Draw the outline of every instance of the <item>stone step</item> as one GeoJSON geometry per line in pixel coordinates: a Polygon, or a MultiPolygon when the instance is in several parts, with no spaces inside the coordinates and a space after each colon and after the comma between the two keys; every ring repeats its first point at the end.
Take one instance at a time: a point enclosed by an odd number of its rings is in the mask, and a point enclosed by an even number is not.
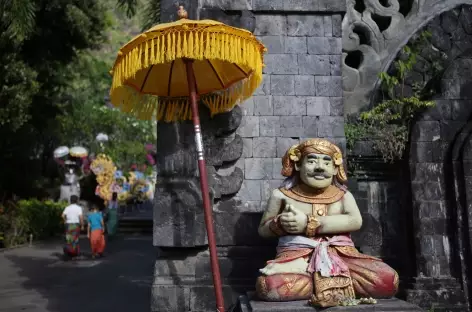
{"type": "Polygon", "coordinates": [[[151,219],[120,219],[119,222],[118,231],[121,233],[142,233],[149,234],[153,232],[153,220],[151,219]]]}
{"type": "Polygon", "coordinates": [[[423,312],[425,311],[415,305],[406,302],[396,298],[377,300],[377,304],[369,305],[371,304],[365,304],[354,306],[333,307],[324,309],[313,308],[307,304],[307,300],[287,302],[266,302],[258,300],[253,293],[249,293],[246,295],[240,296],[239,301],[239,307],[241,312],[312,312],[316,311],[331,312],[349,311],[354,312],[360,311],[365,312],[423,312]]]}

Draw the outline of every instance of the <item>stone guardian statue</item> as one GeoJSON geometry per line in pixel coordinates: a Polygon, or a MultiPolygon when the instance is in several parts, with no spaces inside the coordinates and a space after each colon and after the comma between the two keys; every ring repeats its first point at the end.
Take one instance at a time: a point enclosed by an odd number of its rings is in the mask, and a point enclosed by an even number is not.
{"type": "Polygon", "coordinates": [[[328,307],[347,304],[358,298],[363,298],[360,302],[365,303],[366,298],[389,298],[397,293],[399,278],[397,272],[379,259],[374,257],[362,254],[355,248],[350,236],[351,232],[359,230],[362,225],[362,217],[354,198],[345,185],[347,178],[343,165],[343,159],[341,151],[336,145],[324,139],[310,139],[290,148],[282,159],[283,166],[282,173],[287,178],[281,188],[273,190],[259,227],[259,234],[264,237],[278,237],[277,257],[267,262],[256,282],[256,292],[259,298],[266,301],[287,301],[308,299],[311,305],[319,307],[328,307]]]}

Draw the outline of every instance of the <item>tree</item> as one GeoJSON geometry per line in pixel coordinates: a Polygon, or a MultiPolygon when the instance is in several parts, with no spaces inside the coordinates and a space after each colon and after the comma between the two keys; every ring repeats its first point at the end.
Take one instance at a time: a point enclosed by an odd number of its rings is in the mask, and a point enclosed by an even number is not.
{"type": "MultiPolygon", "coordinates": [[[[53,149],[75,128],[67,126],[66,117],[80,118],[85,126],[88,115],[92,110],[103,105],[104,94],[108,93],[110,60],[115,56],[117,46],[123,44],[130,36],[121,34],[123,38],[110,44],[111,51],[98,50],[107,39],[105,30],[115,27],[122,22],[127,23],[124,19],[114,25],[110,13],[110,7],[124,11],[128,16],[143,15],[149,26],[159,20],[159,1],[145,0],[81,0],[0,0],[0,85],[0,149],[2,153],[0,157],[0,190],[5,193],[15,193],[19,195],[30,196],[48,173],[55,166],[51,159],[53,149]],[[146,8],[143,14],[139,9],[146,8]]],[[[123,137],[127,148],[115,146],[111,153],[124,154],[134,148],[125,133],[134,133],[123,123],[124,117],[113,111],[99,115],[102,119],[94,118],[93,123],[98,126],[104,119],[109,123],[100,129],[123,137]],[[121,125],[127,131],[103,130],[111,125],[121,125]]],[[[128,155],[123,157],[127,163],[132,157],[128,155]]],[[[140,124],[140,128],[147,129],[147,124],[140,124]]],[[[98,129],[90,129],[89,140],[92,132],[98,131],[98,129]]],[[[144,134],[138,141],[147,140],[144,134]]]]}
{"type": "Polygon", "coordinates": [[[50,160],[55,143],[55,132],[57,128],[56,117],[62,113],[67,97],[64,91],[71,74],[65,68],[74,61],[80,50],[96,47],[103,40],[104,20],[104,6],[93,0],[84,1],[62,0],[32,0],[12,1],[0,0],[0,6],[0,67],[2,71],[0,78],[0,149],[2,153],[0,160],[0,191],[8,193],[31,194],[35,187],[35,183],[45,171],[50,160]]]}

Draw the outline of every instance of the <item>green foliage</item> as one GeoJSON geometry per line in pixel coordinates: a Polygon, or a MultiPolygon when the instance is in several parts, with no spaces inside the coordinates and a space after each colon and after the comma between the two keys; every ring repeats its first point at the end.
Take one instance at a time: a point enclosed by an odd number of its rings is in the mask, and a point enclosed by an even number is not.
{"type": "Polygon", "coordinates": [[[104,18],[105,8],[100,2],[89,0],[85,1],[65,0],[19,0],[17,1],[1,1],[0,40],[0,67],[2,74],[0,78],[0,100],[2,104],[0,110],[0,149],[2,153],[0,160],[0,170],[2,174],[0,181],[0,189],[2,193],[15,193],[21,196],[35,195],[36,182],[46,175],[53,150],[56,145],[56,133],[58,128],[57,117],[62,114],[70,96],[67,92],[67,87],[71,79],[72,74],[67,67],[76,60],[78,53],[82,50],[97,47],[104,39],[103,33],[105,26],[104,18]],[[21,31],[25,35],[12,37],[12,33],[20,33],[10,21],[14,21],[20,26],[27,26],[28,22],[19,22],[27,18],[33,21],[32,31],[30,26],[21,31]],[[29,15],[12,5],[20,3],[34,7],[34,15],[29,15]]]}
{"type": "Polygon", "coordinates": [[[15,132],[30,120],[29,107],[34,97],[39,91],[39,83],[36,81],[37,73],[23,61],[14,54],[8,54],[4,55],[0,54],[0,63],[2,75],[0,75],[0,103],[5,104],[0,107],[0,128],[8,128],[13,132],[15,132]]]}
{"type": "Polygon", "coordinates": [[[67,204],[66,202],[57,203],[52,201],[42,201],[35,199],[29,200],[22,200],[18,202],[8,202],[0,205],[0,242],[6,247],[14,246],[20,244],[26,243],[29,239],[30,235],[36,240],[46,239],[55,235],[60,234],[63,230],[61,213],[67,204]]]}
{"type": "Polygon", "coordinates": [[[373,140],[375,149],[380,153],[385,162],[393,162],[402,158],[407,145],[412,121],[417,114],[425,109],[436,105],[433,101],[428,100],[428,96],[432,94],[427,85],[419,86],[415,87],[411,96],[404,96],[405,79],[412,70],[417,61],[417,57],[424,47],[428,44],[431,33],[425,31],[403,48],[398,59],[394,63],[394,73],[381,72],[379,75],[383,100],[373,108],[363,113],[353,122],[347,122],[345,129],[348,149],[352,151],[356,142],[360,140],[373,140]]]}
{"type": "Polygon", "coordinates": [[[13,1],[5,0],[0,0],[0,16],[2,21],[0,31],[3,35],[8,37],[13,40],[21,40],[28,36],[33,30],[35,22],[35,18],[36,4],[30,0],[17,0],[13,1]]]}
{"type": "Polygon", "coordinates": [[[138,1],[136,0],[118,0],[117,3],[118,3],[118,7],[122,9],[125,9],[128,17],[130,17],[134,16],[136,12],[136,8],[138,4],[138,1]]]}
{"type": "Polygon", "coordinates": [[[146,152],[144,146],[145,144],[153,141],[152,122],[146,121],[140,121],[121,112],[96,103],[85,103],[82,105],[72,105],[69,114],[58,117],[61,124],[60,138],[60,142],[67,145],[78,144],[89,147],[93,152],[97,153],[102,152],[111,157],[119,168],[125,167],[127,168],[134,163],[144,163],[146,152]],[[109,137],[109,141],[99,146],[95,139],[97,134],[101,132],[106,133],[109,137]]]}
{"type": "MultiPolygon", "coordinates": [[[[0,0],[0,102],[0,149],[2,153],[0,160],[0,193],[16,194],[22,197],[38,196],[38,189],[51,188],[55,182],[56,166],[52,160],[52,150],[64,141],[68,146],[72,142],[85,143],[93,141],[97,132],[105,132],[118,141],[124,140],[123,146],[116,146],[110,143],[110,154],[121,155],[125,145],[133,155],[145,152],[136,152],[143,142],[147,142],[147,124],[140,123],[138,127],[133,127],[134,121],[130,121],[123,115],[111,110],[97,112],[103,105],[110,83],[109,71],[112,66],[117,50],[140,30],[140,12],[143,0],[124,1],[110,0],[97,1],[93,0],[80,1],[70,0],[0,0]],[[135,14],[134,18],[128,19],[125,14],[135,14]]],[[[133,156],[124,154],[123,159],[128,163],[133,156]]]]}
{"type": "Polygon", "coordinates": [[[150,0],[148,0],[145,5],[144,8],[142,15],[143,15],[143,25],[142,29],[145,30],[151,27],[160,22],[160,1],[150,0]]]}

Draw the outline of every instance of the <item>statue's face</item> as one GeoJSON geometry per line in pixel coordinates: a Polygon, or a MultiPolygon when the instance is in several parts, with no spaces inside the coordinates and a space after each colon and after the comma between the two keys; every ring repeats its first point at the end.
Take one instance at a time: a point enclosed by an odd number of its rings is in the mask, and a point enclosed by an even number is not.
{"type": "Polygon", "coordinates": [[[335,165],[332,158],[328,155],[320,154],[309,154],[303,158],[301,162],[295,166],[296,170],[299,171],[301,181],[307,185],[316,188],[325,188],[332,184],[334,176],[337,174],[338,170],[335,165]]]}

